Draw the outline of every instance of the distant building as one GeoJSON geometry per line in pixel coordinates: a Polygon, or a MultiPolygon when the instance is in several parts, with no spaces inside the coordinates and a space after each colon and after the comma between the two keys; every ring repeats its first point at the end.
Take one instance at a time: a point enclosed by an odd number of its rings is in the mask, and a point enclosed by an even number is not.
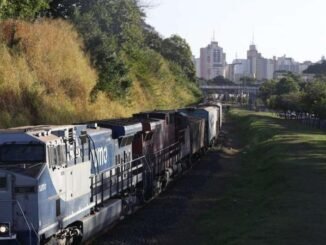
{"type": "Polygon", "coordinates": [[[200,58],[196,58],[195,61],[196,75],[197,77],[201,77],[200,62],[200,58]]]}
{"type": "Polygon", "coordinates": [[[294,59],[285,56],[285,55],[283,56],[278,58],[276,62],[276,66],[275,70],[282,71],[287,71],[295,74],[299,74],[300,72],[300,65],[299,63],[294,61],[294,59]]]}
{"type": "Polygon", "coordinates": [[[203,48],[201,48],[200,53],[200,68],[199,66],[200,77],[204,79],[209,80],[214,78],[218,76],[222,76],[225,77],[226,75],[226,55],[223,51],[223,48],[218,46],[218,42],[212,41],[207,47],[203,48]]]}
{"type": "Polygon", "coordinates": [[[200,59],[195,57],[196,56],[192,56],[192,61],[194,65],[196,73],[196,77],[200,77],[200,59]]]}
{"type": "Polygon", "coordinates": [[[274,78],[275,80],[279,80],[283,78],[286,78],[288,75],[289,74],[288,71],[281,70],[278,70],[274,71],[273,79],[274,78]]]}
{"type": "Polygon", "coordinates": [[[230,79],[228,80],[234,81],[233,76],[234,78],[234,68],[233,64],[227,64],[225,70],[225,78],[230,79]]]}
{"type": "Polygon", "coordinates": [[[314,64],[310,61],[306,61],[300,64],[299,65],[299,73],[302,73],[310,66],[314,64]]]}
{"type": "Polygon", "coordinates": [[[233,76],[230,78],[228,78],[236,83],[239,83],[241,78],[244,77],[249,77],[250,75],[250,64],[249,60],[245,59],[236,59],[232,61],[233,71],[233,76]]]}
{"type": "Polygon", "coordinates": [[[304,75],[302,72],[314,63],[307,61],[301,63],[297,62],[292,58],[284,56],[278,58],[274,56],[272,59],[267,59],[263,57],[261,53],[259,53],[255,44],[251,44],[247,53],[247,59],[240,59],[236,58],[231,64],[226,65],[226,55],[216,41],[212,41],[208,46],[200,49],[200,58],[194,59],[194,63],[196,67],[196,73],[197,77],[210,80],[218,76],[222,76],[236,83],[239,83],[242,77],[249,77],[261,82],[267,80],[275,79],[284,77],[289,72],[302,76],[303,80],[309,81],[314,77],[311,75],[304,75]]]}
{"type": "Polygon", "coordinates": [[[256,79],[258,79],[258,75],[259,77],[261,72],[260,69],[262,56],[261,55],[257,50],[255,45],[253,44],[251,44],[248,51],[247,52],[247,59],[249,63],[249,77],[256,79]]]}
{"type": "Polygon", "coordinates": [[[273,77],[275,69],[275,63],[273,59],[264,59],[264,74],[263,79],[265,79],[269,80],[273,79],[273,77]]]}

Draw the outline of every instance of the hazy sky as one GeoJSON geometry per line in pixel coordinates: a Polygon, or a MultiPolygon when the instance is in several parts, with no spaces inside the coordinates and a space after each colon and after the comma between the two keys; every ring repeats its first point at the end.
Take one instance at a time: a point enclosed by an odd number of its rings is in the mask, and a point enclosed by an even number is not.
{"type": "Polygon", "coordinates": [[[247,49],[252,41],[252,37],[254,32],[254,40],[259,52],[266,58],[272,58],[273,55],[280,56],[285,54],[299,61],[309,60],[314,61],[320,60],[321,56],[326,54],[326,0],[146,0],[153,6],[147,10],[147,22],[156,28],[155,29],[165,37],[169,37],[172,34],[178,34],[185,38],[190,45],[193,53],[198,58],[200,47],[205,47],[212,39],[215,30],[215,38],[224,49],[227,55],[227,61],[231,62],[238,54],[238,58],[245,58],[247,49]]]}

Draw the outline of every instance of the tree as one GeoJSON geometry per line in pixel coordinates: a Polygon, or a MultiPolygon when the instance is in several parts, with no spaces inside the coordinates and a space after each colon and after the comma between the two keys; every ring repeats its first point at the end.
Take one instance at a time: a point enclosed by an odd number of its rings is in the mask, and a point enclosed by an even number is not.
{"type": "MultiPolygon", "coordinates": [[[[42,13],[45,15],[50,16],[56,18],[61,18],[68,19],[72,18],[78,9],[87,3],[83,0],[51,0],[49,6],[47,10],[42,13]]],[[[89,3],[95,2],[93,0],[89,0],[89,3]]]]}
{"type": "Polygon", "coordinates": [[[222,76],[218,76],[214,78],[208,81],[214,83],[215,83],[219,85],[235,85],[235,83],[234,83],[230,80],[225,78],[222,76]]]}
{"type": "Polygon", "coordinates": [[[320,75],[326,75],[326,61],[324,60],[320,63],[314,64],[308,67],[304,72],[305,73],[320,75]]]}
{"type": "Polygon", "coordinates": [[[325,107],[326,95],[326,83],[322,81],[315,81],[315,82],[308,84],[307,85],[305,89],[305,94],[304,101],[306,105],[308,110],[311,112],[313,112],[323,116],[325,115],[325,110],[324,112],[325,107]]]}
{"type": "Polygon", "coordinates": [[[326,119],[326,98],[325,98],[321,99],[321,100],[318,105],[315,106],[316,113],[317,113],[321,120],[322,119],[326,119]]]}
{"type": "Polygon", "coordinates": [[[112,0],[108,1],[98,0],[53,0],[50,5],[50,10],[45,14],[56,17],[63,17],[69,19],[74,22],[77,28],[84,39],[86,52],[90,53],[92,62],[99,72],[99,80],[94,91],[94,96],[98,90],[104,91],[112,96],[116,96],[121,97],[125,96],[131,86],[132,82],[128,76],[129,70],[126,60],[132,59],[138,48],[141,48],[144,42],[143,29],[143,20],[144,14],[138,5],[138,1],[134,0],[112,0]]]}
{"type": "Polygon", "coordinates": [[[144,32],[144,40],[146,45],[150,48],[160,53],[161,53],[162,49],[163,38],[160,35],[153,27],[145,23],[143,24],[144,32]]]}
{"type": "Polygon", "coordinates": [[[256,81],[256,79],[251,77],[245,76],[243,77],[241,77],[240,80],[244,86],[246,86],[255,85],[256,81]]]}
{"type": "Polygon", "coordinates": [[[177,35],[173,35],[169,38],[163,39],[161,53],[164,57],[173,62],[179,65],[183,70],[187,76],[189,80],[195,82],[196,80],[196,74],[194,65],[192,59],[192,55],[190,47],[186,41],[186,40],[177,35]]]}
{"type": "Polygon", "coordinates": [[[297,82],[295,81],[290,77],[285,77],[287,78],[282,78],[276,85],[276,93],[277,95],[281,95],[291,93],[298,92],[299,90],[299,86],[297,82]]]}
{"type": "Polygon", "coordinates": [[[13,18],[28,19],[32,19],[41,11],[48,8],[48,0],[0,0],[0,17],[3,18],[13,18]]]}
{"type": "Polygon", "coordinates": [[[145,23],[144,6],[140,5],[140,0],[51,0],[49,11],[43,12],[46,16],[59,17],[71,20],[76,26],[84,40],[86,52],[90,54],[92,62],[99,72],[99,80],[94,91],[94,96],[98,90],[104,91],[113,96],[123,97],[127,94],[132,84],[130,73],[147,49],[151,49],[159,52],[162,56],[170,61],[171,65],[170,70],[178,76],[195,82],[195,70],[192,60],[190,48],[184,39],[178,36],[173,36],[164,40],[160,36],[153,27],[145,23]]]}
{"type": "Polygon", "coordinates": [[[266,82],[262,84],[262,85],[259,89],[259,96],[263,101],[266,105],[267,103],[267,101],[271,96],[276,94],[276,81],[272,80],[270,80],[266,82]]]}
{"type": "Polygon", "coordinates": [[[290,92],[292,93],[283,94],[276,97],[275,105],[276,109],[279,109],[285,111],[289,110],[294,111],[304,111],[305,106],[304,105],[303,100],[304,94],[300,92],[290,92]]]}

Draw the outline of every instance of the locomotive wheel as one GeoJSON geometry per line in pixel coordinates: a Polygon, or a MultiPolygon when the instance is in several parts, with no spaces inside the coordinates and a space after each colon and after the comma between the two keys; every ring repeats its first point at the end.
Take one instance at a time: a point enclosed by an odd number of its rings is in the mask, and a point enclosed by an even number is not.
{"type": "Polygon", "coordinates": [[[50,239],[43,243],[41,244],[52,245],[76,245],[81,244],[82,238],[82,233],[80,229],[76,227],[71,227],[65,229],[60,232],[59,231],[59,235],[52,236],[50,239]]]}

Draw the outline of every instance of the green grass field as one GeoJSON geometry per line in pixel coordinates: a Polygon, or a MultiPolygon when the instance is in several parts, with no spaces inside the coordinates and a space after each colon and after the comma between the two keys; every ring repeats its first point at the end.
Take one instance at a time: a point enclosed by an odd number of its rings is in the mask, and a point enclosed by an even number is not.
{"type": "Polygon", "coordinates": [[[258,113],[235,109],[229,113],[230,120],[235,122],[236,127],[233,133],[240,138],[243,146],[239,154],[239,167],[227,188],[226,193],[217,203],[215,210],[208,210],[199,222],[201,232],[207,236],[206,244],[278,244],[309,245],[326,244],[326,133],[306,127],[294,121],[287,121],[278,118],[269,113],[258,113]]]}

